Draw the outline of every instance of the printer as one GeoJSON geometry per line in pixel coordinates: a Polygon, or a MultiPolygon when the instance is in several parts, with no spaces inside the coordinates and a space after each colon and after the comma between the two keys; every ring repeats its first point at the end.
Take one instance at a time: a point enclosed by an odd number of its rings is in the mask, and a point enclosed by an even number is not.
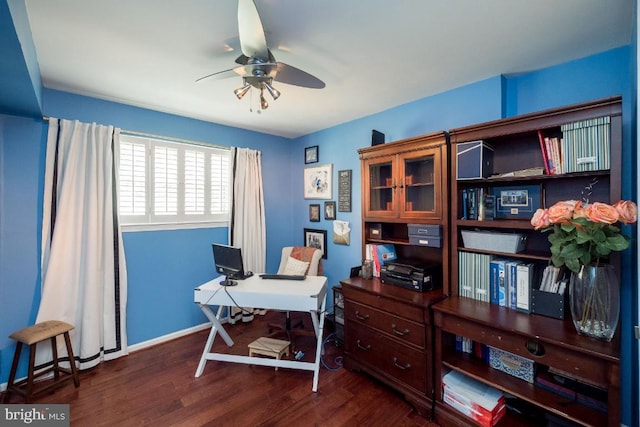
{"type": "Polygon", "coordinates": [[[441,265],[435,264],[425,264],[424,261],[410,260],[398,260],[385,263],[380,269],[380,279],[382,283],[398,286],[420,292],[433,290],[441,285],[441,265]]]}

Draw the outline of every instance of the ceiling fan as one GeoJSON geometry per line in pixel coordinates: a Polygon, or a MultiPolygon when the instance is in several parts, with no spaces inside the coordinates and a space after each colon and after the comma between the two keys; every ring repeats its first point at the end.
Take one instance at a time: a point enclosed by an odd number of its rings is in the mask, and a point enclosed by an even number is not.
{"type": "Polygon", "coordinates": [[[273,87],[274,81],[302,87],[320,89],[325,87],[325,83],[316,77],[304,71],[290,65],[277,61],[267,45],[265,34],[254,0],[239,0],[238,11],[238,22],[240,46],[242,53],[235,61],[239,66],[226,70],[210,74],[196,80],[196,82],[209,78],[221,79],[242,75],[243,85],[233,91],[237,98],[241,100],[252,87],[260,91],[260,108],[265,109],[269,107],[264,95],[265,88],[275,101],[281,95],[280,91],[273,87]]]}

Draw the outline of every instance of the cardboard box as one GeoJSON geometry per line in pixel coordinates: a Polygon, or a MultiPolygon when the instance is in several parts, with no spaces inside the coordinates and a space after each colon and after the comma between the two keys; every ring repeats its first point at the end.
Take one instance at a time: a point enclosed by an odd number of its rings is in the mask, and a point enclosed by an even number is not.
{"type": "Polygon", "coordinates": [[[408,234],[409,240],[411,245],[425,246],[438,248],[442,247],[442,229],[441,225],[435,224],[408,224],[408,234]]]}
{"type": "Polygon", "coordinates": [[[493,148],[481,140],[468,142],[460,143],[456,145],[456,154],[457,178],[458,180],[487,178],[493,174],[493,148]]]}
{"type": "Polygon", "coordinates": [[[531,360],[493,347],[489,347],[489,362],[491,367],[526,381],[530,383],[534,383],[534,362],[531,360]]]}

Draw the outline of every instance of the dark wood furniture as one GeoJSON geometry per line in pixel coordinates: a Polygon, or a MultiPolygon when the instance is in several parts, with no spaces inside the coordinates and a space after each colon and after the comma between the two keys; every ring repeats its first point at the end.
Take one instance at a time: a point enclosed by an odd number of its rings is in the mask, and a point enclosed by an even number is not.
{"type": "Polygon", "coordinates": [[[362,255],[365,259],[365,248],[368,243],[377,244],[393,243],[399,259],[415,259],[442,266],[442,287],[447,288],[449,263],[448,250],[448,222],[449,212],[447,176],[448,149],[446,132],[439,132],[358,150],[361,162],[362,210],[362,255]],[[410,244],[407,224],[436,224],[442,226],[442,247],[429,247],[410,244]],[[372,229],[381,230],[377,236],[372,233],[372,229]]]}
{"type": "Polygon", "coordinates": [[[358,277],[340,281],[344,298],[345,333],[345,367],[352,370],[364,371],[400,392],[416,409],[418,413],[427,416],[431,410],[434,383],[433,379],[432,342],[433,336],[430,306],[444,297],[440,290],[422,293],[399,287],[381,283],[377,278],[366,280],[358,277]]]}
{"type": "Polygon", "coordinates": [[[345,338],[345,367],[365,372],[398,390],[423,415],[430,414],[433,394],[433,334],[430,305],[443,298],[442,290],[448,280],[448,233],[447,136],[443,131],[409,139],[360,149],[362,193],[362,255],[365,259],[367,244],[393,244],[399,260],[409,260],[427,265],[441,265],[442,279],[435,283],[436,290],[423,293],[382,282],[376,277],[370,280],[353,278],[341,281],[344,298],[345,338]],[[441,225],[441,245],[412,244],[409,234],[409,224],[441,225]]]}
{"type": "MultiPolygon", "coordinates": [[[[456,370],[508,393],[544,411],[582,425],[597,426],[618,426],[620,422],[620,348],[619,337],[610,342],[601,342],[577,335],[569,314],[564,320],[523,313],[488,303],[460,296],[459,253],[464,251],[518,259],[524,262],[539,261],[546,262],[550,257],[548,235],[532,229],[529,219],[499,218],[489,221],[463,219],[463,190],[467,188],[533,185],[541,186],[542,206],[548,207],[560,200],[581,199],[581,190],[596,179],[590,201],[616,202],[621,196],[621,142],[622,136],[621,97],[614,97],[592,102],[450,130],[451,154],[451,265],[449,287],[444,289],[449,298],[433,306],[436,348],[435,365],[436,412],[438,424],[475,424],[442,401],[441,378],[448,370],[456,370]],[[456,145],[466,142],[482,140],[493,148],[493,174],[503,174],[515,170],[543,166],[539,136],[562,136],[561,125],[604,116],[610,116],[610,169],[566,174],[457,180],[456,145]],[[603,413],[546,391],[529,383],[491,368],[484,362],[457,351],[455,347],[456,334],[532,360],[538,364],[557,369],[606,389],[608,393],[608,413],[603,413]],[[526,250],[517,254],[465,248],[461,231],[477,229],[490,232],[517,232],[527,236],[526,250]]],[[[527,421],[510,413],[498,426],[509,424],[511,419],[517,426],[527,421]]]]}

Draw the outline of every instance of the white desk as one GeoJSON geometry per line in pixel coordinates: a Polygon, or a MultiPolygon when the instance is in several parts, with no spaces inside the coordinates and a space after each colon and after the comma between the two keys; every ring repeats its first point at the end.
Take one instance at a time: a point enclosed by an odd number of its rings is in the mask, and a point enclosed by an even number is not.
{"type": "Polygon", "coordinates": [[[218,278],[196,287],[194,293],[194,299],[212,325],[205,347],[195,374],[196,378],[202,375],[207,360],[212,360],[309,370],[314,372],[312,391],[317,391],[326,304],[327,280],[325,276],[308,276],[302,281],[280,280],[269,280],[261,279],[257,273],[253,276],[243,281],[237,281],[238,285],[224,287],[219,284],[222,278],[218,278]],[[211,347],[218,332],[229,347],[234,345],[233,341],[220,322],[220,317],[225,306],[253,307],[289,311],[308,311],[311,315],[316,336],[316,349],[314,362],[270,359],[211,352],[211,347]],[[210,306],[218,306],[217,314],[213,313],[210,306]]]}

